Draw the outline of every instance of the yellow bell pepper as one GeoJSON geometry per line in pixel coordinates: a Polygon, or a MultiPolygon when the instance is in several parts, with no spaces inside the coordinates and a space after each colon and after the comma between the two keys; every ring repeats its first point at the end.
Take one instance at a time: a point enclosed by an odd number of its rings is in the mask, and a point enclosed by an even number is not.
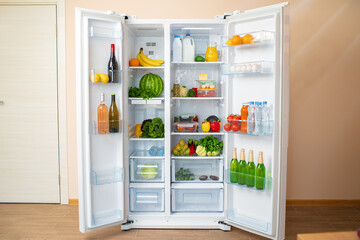
{"type": "Polygon", "coordinates": [[[141,128],[142,124],[136,124],[135,129],[135,131],[134,132],[136,137],[139,138],[143,132],[142,132],[141,128]]]}
{"type": "Polygon", "coordinates": [[[209,123],[206,119],[202,124],[202,128],[203,132],[209,132],[210,130],[210,121],[209,123]]]}

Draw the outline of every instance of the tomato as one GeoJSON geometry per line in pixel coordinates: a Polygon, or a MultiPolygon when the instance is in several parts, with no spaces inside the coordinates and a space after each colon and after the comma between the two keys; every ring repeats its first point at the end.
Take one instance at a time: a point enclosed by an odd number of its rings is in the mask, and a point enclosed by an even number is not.
{"type": "Polygon", "coordinates": [[[232,114],[228,116],[227,119],[228,123],[235,123],[233,121],[235,116],[232,114]]]}
{"type": "Polygon", "coordinates": [[[234,115],[234,121],[233,119],[234,123],[240,124],[241,122],[241,116],[240,115],[236,115],[235,117],[234,115]]]}
{"type": "Polygon", "coordinates": [[[231,128],[230,124],[225,124],[224,127],[225,132],[226,131],[230,131],[231,129],[231,128]]]}
{"type": "Polygon", "coordinates": [[[185,129],[185,127],[177,126],[177,129],[180,131],[184,131],[185,129]]]}
{"type": "Polygon", "coordinates": [[[234,132],[238,132],[240,130],[240,126],[237,124],[232,124],[231,126],[231,130],[234,132]]]}

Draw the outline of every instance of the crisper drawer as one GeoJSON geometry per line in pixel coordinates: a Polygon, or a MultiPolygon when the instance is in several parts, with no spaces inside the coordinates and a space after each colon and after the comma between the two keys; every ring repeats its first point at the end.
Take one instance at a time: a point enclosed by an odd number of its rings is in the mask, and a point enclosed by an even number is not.
{"type": "Polygon", "coordinates": [[[133,182],[164,182],[164,159],[144,159],[138,158],[140,159],[130,159],[130,181],[133,182]]]}
{"type": "Polygon", "coordinates": [[[172,211],[175,212],[223,212],[223,188],[213,189],[212,188],[206,189],[198,189],[194,188],[188,189],[184,188],[172,188],[172,211]]]}
{"type": "Polygon", "coordinates": [[[135,212],[163,212],[164,210],[164,188],[135,188],[131,187],[130,190],[130,211],[135,212]]]}
{"type": "Polygon", "coordinates": [[[172,159],[172,182],[201,182],[212,183],[223,182],[223,159],[208,159],[210,160],[202,159],[172,159]]]}

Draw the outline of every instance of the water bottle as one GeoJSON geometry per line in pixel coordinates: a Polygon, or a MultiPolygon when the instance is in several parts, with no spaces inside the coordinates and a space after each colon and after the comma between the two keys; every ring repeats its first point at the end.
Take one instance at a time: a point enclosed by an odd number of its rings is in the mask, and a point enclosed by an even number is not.
{"type": "Polygon", "coordinates": [[[262,106],[262,113],[261,117],[262,121],[262,135],[265,135],[270,134],[270,130],[269,113],[269,108],[267,104],[267,101],[263,101],[262,106]]]}
{"type": "Polygon", "coordinates": [[[248,109],[247,127],[247,132],[248,134],[252,134],[254,133],[255,125],[255,118],[254,114],[255,112],[255,108],[254,101],[250,101],[248,109]]]}
{"type": "Polygon", "coordinates": [[[175,35],[174,37],[173,44],[173,56],[172,61],[176,63],[182,62],[182,43],[179,35],[175,35]]]}
{"type": "Polygon", "coordinates": [[[150,156],[157,156],[158,154],[158,150],[157,146],[152,146],[148,151],[150,156]]]}
{"type": "Polygon", "coordinates": [[[158,156],[164,156],[164,146],[160,147],[158,149],[158,156]]]}
{"type": "Polygon", "coordinates": [[[255,120],[255,128],[253,134],[256,135],[261,135],[262,133],[261,127],[262,123],[261,117],[262,113],[262,111],[261,102],[255,102],[255,114],[254,112],[255,120]]]}

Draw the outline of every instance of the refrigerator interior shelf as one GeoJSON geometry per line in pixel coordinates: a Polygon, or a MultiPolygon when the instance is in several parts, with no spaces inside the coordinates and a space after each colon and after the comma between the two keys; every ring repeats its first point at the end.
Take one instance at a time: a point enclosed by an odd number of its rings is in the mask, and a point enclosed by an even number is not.
{"type": "Polygon", "coordinates": [[[224,98],[222,97],[172,97],[173,100],[217,100],[221,101],[219,100],[224,100],[224,98]]]}
{"type": "Polygon", "coordinates": [[[176,156],[172,154],[171,158],[174,159],[222,159],[224,158],[222,154],[221,154],[218,156],[176,156]]]}
{"type": "Polygon", "coordinates": [[[240,63],[226,64],[222,65],[222,74],[225,75],[238,75],[259,74],[268,74],[273,73],[274,69],[274,62],[268,61],[255,61],[251,62],[244,62],[240,63]]]}
{"type": "Polygon", "coordinates": [[[115,210],[102,212],[94,215],[92,217],[92,225],[95,226],[99,226],[123,220],[123,215],[124,217],[123,211],[117,209],[115,210]]]}
{"type": "Polygon", "coordinates": [[[153,98],[149,99],[137,98],[129,98],[130,105],[131,104],[157,104],[155,105],[160,104],[162,104],[164,102],[164,98],[163,97],[161,98],[153,98]]]}
{"type": "Polygon", "coordinates": [[[97,71],[94,69],[90,69],[89,72],[89,82],[92,84],[96,85],[100,85],[104,86],[110,84],[118,84],[122,82],[122,70],[108,70],[101,72],[102,71],[97,71]],[[112,82],[103,83],[101,80],[101,75],[97,76],[94,74],[102,74],[102,73],[106,74],[106,75],[108,78],[110,73],[112,75],[112,79],[114,79],[114,81],[112,82]]]}
{"type": "Polygon", "coordinates": [[[164,141],[165,138],[137,138],[133,135],[131,135],[129,139],[129,140],[134,141],[164,141]]]}
{"type": "Polygon", "coordinates": [[[171,132],[171,135],[193,135],[200,136],[215,135],[224,135],[224,132],[201,132],[203,131],[197,132],[173,132],[175,131],[171,132]]]}
{"type": "Polygon", "coordinates": [[[135,66],[130,66],[129,69],[134,70],[151,70],[164,69],[164,66],[155,67],[151,67],[135,66]]]}
{"type": "Polygon", "coordinates": [[[109,123],[94,121],[95,120],[91,120],[90,122],[89,120],[89,130],[91,135],[108,135],[121,134],[122,132],[122,120],[118,121],[116,121],[119,126],[119,132],[109,132],[105,134],[101,133],[100,134],[98,130],[99,128],[99,124],[104,124],[108,125],[111,121],[109,121],[109,123]]]}
{"type": "Polygon", "coordinates": [[[130,155],[129,158],[138,158],[155,159],[162,159],[166,157],[162,156],[152,156],[150,155],[148,150],[137,150],[133,151],[130,155]]]}
{"type": "Polygon", "coordinates": [[[95,38],[112,39],[116,39],[121,40],[122,38],[122,31],[120,30],[114,30],[114,28],[110,28],[100,27],[90,26],[89,29],[89,37],[91,38],[95,38]]]}
{"type": "Polygon", "coordinates": [[[270,45],[273,45],[275,36],[274,33],[275,32],[263,30],[262,31],[250,32],[238,34],[233,35],[233,36],[238,35],[242,37],[242,41],[246,41],[247,42],[251,41],[253,42],[242,44],[234,45],[230,45],[230,46],[226,44],[227,41],[233,37],[231,36],[222,36],[222,45],[224,48],[233,49],[241,48],[254,47],[270,45]],[[243,37],[248,34],[253,37],[252,41],[251,39],[244,39],[243,37]]]}
{"type": "Polygon", "coordinates": [[[217,62],[172,62],[172,64],[177,65],[183,65],[187,66],[191,65],[196,66],[202,66],[217,65],[223,64],[223,62],[219,61],[217,62]]]}
{"type": "Polygon", "coordinates": [[[272,177],[266,177],[264,178],[260,177],[260,178],[246,174],[236,173],[238,172],[231,172],[228,168],[225,172],[225,182],[234,186],[247,189],[256,191],[260,191],[265,192],[263,191],[269,192],[271,191],[272,181],[272,177]],[[241,176],[245,182],[245,184],[239,184],[236,182],[231,182],[230,180],[231,174],[235,179],[239,179],[241,176]],[[254,183],[255,185],[252,187],[248,187],[246,184],[249,177],[253,177],[254,179],[254,183]],[[256,184],[256,182],[260,182],[262,184],[263,188],[264,189],[257,189],[255,186],[256,184]]]}
{"type": "Polygon", "coordinates": [[[99,185],[115,183],[124,181],[123,180],[123,168],[118,167],[116,168],[104,170],[99,171],[91,170],[91,184],[94,185],[99,185]]]}
{"type": "Polygon", "coordinates": [[[230,221],[246,227],[254,229],[263,232],[267,233],[272,230],[271,229],[271,222],[269,221],[264,220],[251,217],[242,214],[234,209],[228,209],[227,211],[226,209],[226,214],[228,221],[230,221]]]}

